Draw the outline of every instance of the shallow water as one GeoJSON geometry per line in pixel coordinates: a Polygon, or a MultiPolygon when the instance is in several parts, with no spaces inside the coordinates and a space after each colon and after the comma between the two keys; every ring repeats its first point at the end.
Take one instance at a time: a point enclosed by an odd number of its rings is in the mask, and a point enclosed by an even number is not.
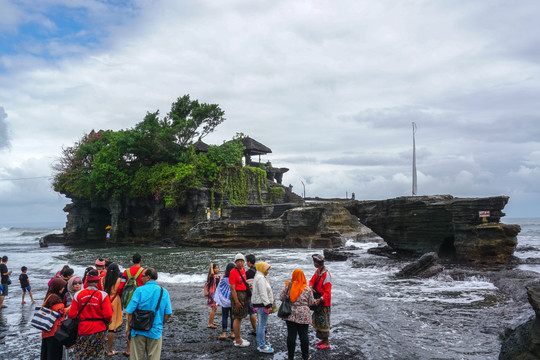
{"type": "MultiPolygon", "coordinates": [[[[377,259],[376,266],[352,268],[352,262],[328,262],[327,266],[332,274],[333,294],[331,342],[334,346],[331,355],[318,352],[311,348],[314,359],[333,358],[333,355],[364,359],[496,359],[500,350],[499,333],[524,321],[533,314],[532,308],[522,307],[517,315],[515,305],[501,294],[493,284],[481,276],[472,276],[461,281],[454,280],[445,272],[432,279],[395,279],[391,276],[403,267],[405,263],[369,255],[366,251],[377,243],[361,243],[349,241],[347,245],[364,260],[377,259]]],[[[8,266],[14,273],[10,293],[5,302],[9,307],[0,314],[0,358],[19,359],[34,359],[39,357],[40,332],[28,325],[32,312],[28,304],[21,306],[20,301],[21,292],[17,281],[21,266],[26,264],[36,299],[43,300],[48,279],[65,264],[69,264],[79,276],[98,256],[115,260],[123,268],[129,266],[132,254],[137,251],[143,255],[143,266],[154,266],[159,272],[158,282],[170,290],[174,311],[171,327],[177,330],[164,332],[164,358],[177,359],[189,358],[222,359],[234,352],[231,345],[218,342],[216,338],[219,332],[205,332],[208,311],[202,293],[209,262],[218,262],[222,271],[238,251],[255,254],[257,258],[272,265],[269,276],[276,297],[286,280],[295,268],[303,269],[309,279],[314,271],[310,255],[321,251],[308,249],[266,249],[154,248],[70,249],[60,245],[41,249],[37,243],[40,237],[49,232],[61,232],[61,228],[0,228],[0,254],[7,254],[10,258],[8,266]]],[[[519,257],[540,257],[540,219],[511,219],[504,222],[523,225],[518,246],[526,246],[530,249],[525,253],[516,252],[519,257]]],[[[269,338],[277,351],[274,355],[261,357],[265,359],[286,359],[285,326],[276,316],[271,316],[268,324],[269,338]]]]}

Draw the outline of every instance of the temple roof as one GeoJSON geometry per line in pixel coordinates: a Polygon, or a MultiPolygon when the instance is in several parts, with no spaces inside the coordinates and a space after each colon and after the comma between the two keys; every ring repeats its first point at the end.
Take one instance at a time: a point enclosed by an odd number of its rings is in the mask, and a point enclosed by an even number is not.
{"type": "Polygon", "coordinates": [[[250,155],[261,155],[263,154],[272,153],[272,150],[266,146],[248,136],[241,139],[241,140],[246,149],[245,148],[245,153],[246,153],[250,155]]]}
{"type": "Polygon", "coordinates": [[[202,141],[200,140],[195,143],[195,148],[197,152],[204,152],[204,153],[208,152],[209,147],[210,146],[205,143],[202,141]]]}

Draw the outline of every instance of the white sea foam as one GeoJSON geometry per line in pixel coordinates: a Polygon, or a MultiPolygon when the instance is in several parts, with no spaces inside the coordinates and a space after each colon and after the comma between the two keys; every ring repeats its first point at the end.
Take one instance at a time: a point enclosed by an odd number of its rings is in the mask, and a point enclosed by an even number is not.
{"type": "Polygon", "coordinates": [[[375,242],[372,242],[362,243],[354,241],[351,239],[350,239],[346,241],[345,246],[348,247],[355,247],[360,249],[367,250],[367,249],[379,246],[379,244],[375,242]]]}
{"type": "Polygon", "coordinates": [[[204,283],[206,280],[206,275],[202,274],[174,274],[159,272],[158,275],[158,281],[164,283],[179,283],[183,284],[196,283],[204,283]]]}

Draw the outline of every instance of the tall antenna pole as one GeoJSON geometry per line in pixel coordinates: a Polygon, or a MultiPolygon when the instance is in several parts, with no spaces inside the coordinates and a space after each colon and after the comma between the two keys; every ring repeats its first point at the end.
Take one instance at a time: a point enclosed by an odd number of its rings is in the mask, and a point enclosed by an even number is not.
{"type": "Polygon", "coordinates": [[[416,163],[416,159],[415,138],[416,126],[415,122],[412,122],[413,136],[413,153],[412,174],[412,194],[414,197],[417,193],[417,178],[416,163]]]}

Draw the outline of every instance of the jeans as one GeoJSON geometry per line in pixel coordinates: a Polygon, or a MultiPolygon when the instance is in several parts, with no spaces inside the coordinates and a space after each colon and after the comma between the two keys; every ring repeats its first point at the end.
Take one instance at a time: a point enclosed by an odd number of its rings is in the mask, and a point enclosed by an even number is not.
{"type": "Polygon", "coordinates": [[[297,333],[300,338],[300,342],[302,357],[305,360],[309,359],[309,341],[308,334],[309,324],[300,324],[293,322],[289,321],[285,321],[287,325],[287,341],[288,359],[294,359],[294,355],[296,343],[297,333]]]}
{"type": "Polygon", "coordinates": [[[264,310],[264,308],[258,308],[257,313],[257,322],[256,335],[257,345],[260,349],[266,345],[265,340],[265,328],[268,317],[268,315],[264,310]]]}
{"type": "Polygon", "coordinates": [[[230,322],[231,330],[232,331],[233,324],[232,313],[231,308],[222,307],[222,331],[225,332],[227,331],[228,322],[228,318],[230,318],[230,322]]]}

